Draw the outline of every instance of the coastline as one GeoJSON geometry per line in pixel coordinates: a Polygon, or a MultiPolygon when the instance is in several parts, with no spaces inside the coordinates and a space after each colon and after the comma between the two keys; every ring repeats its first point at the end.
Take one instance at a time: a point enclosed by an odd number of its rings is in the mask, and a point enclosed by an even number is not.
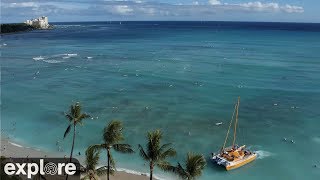
{"type": "MultiPolygon", "coordinates": [[[[18,157],[23,158],[28,156],[29,157],[58,157],[52,153],[46,152],[39,149],[37,149],[30,147],[25,147],[21,145],[16,143],[10,139],[3,136],[1,136],[1,140],[0,153],[1,156],[10,157],[18,157]]],[[[149,178],[146,174],[133,171],[131,172],[133,173],[126,172],[131,170],[127,170],[120,168],[119,169],[113,176],[109,176],[111,180],[128,180],[126,179],[135,180],[148,180],[149,178]]],[[[106,179],[106,175],[99,178],[102,179],[106,179]]]]}

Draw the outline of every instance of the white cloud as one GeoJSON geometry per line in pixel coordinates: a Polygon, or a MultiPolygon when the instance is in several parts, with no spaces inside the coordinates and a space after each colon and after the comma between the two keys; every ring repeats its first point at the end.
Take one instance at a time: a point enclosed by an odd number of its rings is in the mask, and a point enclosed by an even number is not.
{"type": "Polygon", "coordinates": [[[267,9],[279,9],[279,5],[276,3],[269,3],[253,2],[247,2],[249,3],[238,4],[241,6],[249,8],[262,9],[260,10],[267,9]]]}
{"type": "Polygon", "coordinates": [[[207,2],[211,5],[221,5],[222,3],[221,4],[220,0],[210,0],[207,2]]]}
{"type": "Polygon", "coordinates": [[[211,5],[221,5],[214,8],[224,8],[230,10],[239,10],[256,11],[263,12],[280,11],[288,13],[302,13],[304,12],[304,8],[299,6],[295,6],[286,4],[287,5],[281,5],[277,3],[271,2],[262,2],[258,1],[242,3],[235,4],[229,3],[231,4],[226,3],[222,3],[221,0],[208,0],[208,4],[211,5]]]}
{"type": "Polygon", "coordinates": [[[39,15],[56,16],[66,16],[70,15],[75,16],[93,16],[91,17],[98,16],[112,18],[124,18],[124,16],[129,19],[153,19],[157,20],[159,19],[172,20],[187,19],[194,20],[203,19],[222,20],[227,19],[236,20],[240,19],[245,20],[264,18],[267,19],[264,15],[259,17],[259,14],[268,13],[277,13],[279,17],[283,14],[304,13],[304,8],[302,7],[288,4],[283,4],[271,2],[267,2],[260,0],[247,0],[247,2],[235,3],[226,3],[222,0],[207,0],[203,2],[199,0],[194,0],[179,5],[171,3],[161,3],[156,1],[138,0],[105,0],[95,1],[95,3],[81,1],[81,3],[75,3],[74,0],[64,0],[64,2],[58,2],[58,0],[40,0],[36,1],[26,0],[2,0],[2,14],[8,19],[17,17],[24,19],[26,16],[31,17],[35,17],[39,15]]]}
{"type": "Polygon", "coordinates": [[[285,5],[286,6],[282,7],[282,10],[288,13],[303,13],[304,12],[304,8],[303,7],[288,5],[289,4],[285,5]]]}
{"type": "Polygon", "coordinates": [[[267,12],[277,11],[281,11],[289,13],[300,13],[304,12],[304,9],[302,7],[296,6],[292,6],[287,4],[287,5],[282,6],[277,3],[263,3],[259,1],[255,1],[257,2],[251,2],[239,4],[233,4],[233,5],[242,7],[248,10],[258,11],[267,12]]]}
{"type": "Polygon", "coordinates": [[[39,5],[34,2],[22,2],[18,3],[11,3],[7,6],[12,8],[27,7],[39,7],[39,5]]]}
{"type": "Polygon", "coordinates": [[[115,5],[117,6],[113,6],[114,10],[114,12],[115,12],[121,15],[127,15],[133,12],[133,9],[131,8],[127,5],[115,5]]]}
{"type": "Polygon", "coordinates": [[[142,8],[138,8],[138,12],[139,11],[146,14],[151,15],[155,15],[157,12],[158,11],[154,8],[144,7],[140,7],[142,8]]]}

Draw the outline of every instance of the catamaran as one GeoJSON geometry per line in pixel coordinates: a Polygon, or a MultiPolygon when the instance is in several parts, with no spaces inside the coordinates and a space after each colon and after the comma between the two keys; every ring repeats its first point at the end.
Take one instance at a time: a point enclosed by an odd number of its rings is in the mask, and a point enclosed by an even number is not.
{"type": "Polygon", "coordinates": [[[239,107],[240,103],[240,97],[238,97],[238,100],[235,106],[231,121],[230,122],[226,137],[223,145],[219,153],[215,154],[216,153],[212,153],[212,157],[211,158],[216,164],[224,166],[226,170],[230,170],[238,168],[255,160],[257,156],[257,154],[245,148],[245,145],[239,146],[235,144],[236,140],[236,136],[238,120],[239,107]],[[234,129],[233,140],[232,146],[226,147],[226,143],[228,139],[230,130],[234,119],[235,119],[234,125],[234,129]]]}

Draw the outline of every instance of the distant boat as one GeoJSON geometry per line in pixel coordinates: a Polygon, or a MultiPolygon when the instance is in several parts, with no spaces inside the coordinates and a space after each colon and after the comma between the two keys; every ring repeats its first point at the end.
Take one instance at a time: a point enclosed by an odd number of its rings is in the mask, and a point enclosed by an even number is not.
{"type": "Polygon", "coordinates": [[[239,97],[234,110],[227,133],[224,143],[219,153],[216,154],[212,153],[212,155],[211,160],[216,164],[224,166],[226,170],[230,170],[238,168],[255,160],[257,156],[258,155],[254,152],[250,152],[252,151],[245,149],[245,145],[239,146],[235,144],[236,138],[237,127],[238,119],[238,111],[240,103],[240,97],[239,97]],[[226,147],[225,148],[226,144],[232,124],[234,117],[235,114],[234,131],[233,143],[232,146],[226,147]]]}

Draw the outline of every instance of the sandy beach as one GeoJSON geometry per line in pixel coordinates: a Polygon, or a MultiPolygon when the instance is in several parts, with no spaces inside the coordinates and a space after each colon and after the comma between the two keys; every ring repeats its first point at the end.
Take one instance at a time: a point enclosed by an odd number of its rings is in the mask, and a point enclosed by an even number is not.
{"type": "MultiPolygon", "coordinates": [[[[0,154],[1,156],[10,157],[19,157],[23,158],[24,157],[55,157],[55,155],[39,150],[32,148],[24,147],[16,143],[12,142],[6,138],[5,137],[1,137],[1,149],[0,154]]],[[[110,177],[111,180],[129,180],[127,179],[134,180],[147,180],[150,178],[145,175],[141,175],[131,174],[123,171],[119,171],[114,174],[115,175],[110,177]]],[[[107,179],[106,176],[103,176],[99,178],[102,180],[107,179]]]]}

